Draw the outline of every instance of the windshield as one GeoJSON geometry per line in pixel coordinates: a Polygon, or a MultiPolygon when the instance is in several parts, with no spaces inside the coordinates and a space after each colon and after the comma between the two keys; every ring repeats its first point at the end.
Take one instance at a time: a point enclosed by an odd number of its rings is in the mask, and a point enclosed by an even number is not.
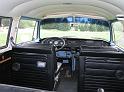
{"type": "Polygon", "coordinates": [[[79,17],[70,17],[66,18],[51,18],[42,20],[41,30],[40,34],[41,33],[40,37],[42,38],[53,37],[59,37],[70,38],[74,38],[91,39],[101,39],[109,41],[110,37],[109,25],[107,21],[102,20],[98,19],[87,18],[79,17]]]}

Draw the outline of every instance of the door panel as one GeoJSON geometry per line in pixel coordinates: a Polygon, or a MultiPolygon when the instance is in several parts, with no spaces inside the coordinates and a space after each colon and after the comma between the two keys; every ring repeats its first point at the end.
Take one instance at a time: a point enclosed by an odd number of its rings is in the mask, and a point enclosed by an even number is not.
{"type": "Polygon", "coordinates": [[[0,83],[12,84],[11,83],[11,51],[10,51],[0,54],[0,83]]]}

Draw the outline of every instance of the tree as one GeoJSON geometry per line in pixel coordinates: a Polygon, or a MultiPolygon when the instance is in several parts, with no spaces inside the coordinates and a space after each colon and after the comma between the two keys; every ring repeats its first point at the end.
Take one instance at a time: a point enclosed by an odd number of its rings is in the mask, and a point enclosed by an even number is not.
{"type": "Polygon", "coordinates": [[[35,26],[35,22],[31,20],[20,20],[19,27],[20,28],[30,28],[35,26]]]}
{"type": "Polygon", "coordinates": [[[1,22],[1,27],[3,25],[5,27],[10,25],[10,19],[8,18],[4,18],[0,20],[1,22]]]}
{"type": "Polygon", "coordinates": [[[67,23],[48,23],[50,24],[46,23],[48,24],[43,24],[42,27],[44,29],[55,29],[63,31],[67,31],[70,30],[70,25],[67,23]]]}

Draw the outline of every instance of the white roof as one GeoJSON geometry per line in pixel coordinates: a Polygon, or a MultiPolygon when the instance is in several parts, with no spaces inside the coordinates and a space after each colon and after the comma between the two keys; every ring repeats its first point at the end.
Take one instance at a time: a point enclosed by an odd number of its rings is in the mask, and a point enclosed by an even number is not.
{"type": "Polygon", "coordinates": [[[120,14],[124,15],[124,0],[0,0],[0,16],[13,16],[11,17],[20,16],[26,16],[38,18],[47,17],[49,15],[65,14],[72,15],[78,14],[83,15],[88,15],[104,17],[107,19],[113,19],[117,16],[116,15],[120,14]]]}

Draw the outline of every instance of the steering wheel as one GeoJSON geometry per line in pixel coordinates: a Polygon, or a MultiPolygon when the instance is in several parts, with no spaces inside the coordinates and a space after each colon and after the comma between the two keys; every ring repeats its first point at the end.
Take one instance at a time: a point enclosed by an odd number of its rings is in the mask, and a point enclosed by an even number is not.
{"type": "Polygon", "coordinates": [[[49,44],[55,46],[55,51],[61,50],[65,45],[65,40],[63,38],[57,37],[52,37],[48,38],[45,38],[44,41],[43,39],[41,43],[44,44],[49,44]]]}

